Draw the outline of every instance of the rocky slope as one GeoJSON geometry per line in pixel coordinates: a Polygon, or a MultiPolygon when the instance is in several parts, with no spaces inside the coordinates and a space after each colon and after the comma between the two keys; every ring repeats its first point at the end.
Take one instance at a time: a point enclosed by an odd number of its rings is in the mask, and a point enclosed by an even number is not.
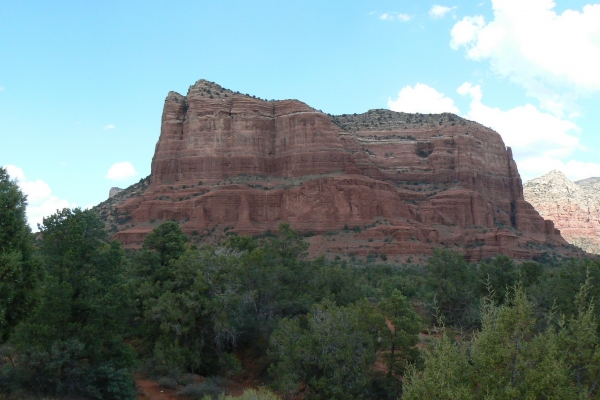
{"type": "Polygon", "coordinates": [[[543,217],[552,220],[557,228],[559,228],[566,241],[590,253],[600,254],[600,178],[590,178],[574,182],[570,181],[564,174],[558,171],[553,171],[541,177],[526,182],[524,186],[524,193],[525,197],[543,217]]]}
{"type": "Polygon", "coordinates": [[[310,236],[312,254],[342,253],[360,255],[377,254],[398,255],[427,254],[437,247],[450,246],[474,259],[500,253],[527,259],[540,253],[546,245],[567,245],[550,221],[545,221],[523,197],[522,183],[511,152],[497,133],[481,125],[450,114],[427,115],[398,113],[386,110],[372,110],[364,114],[332,116],[320,112],[297,100],[267,101],[228,90],[201,79],[190,88],[186,96],[170,91],[165,101],[160,135],[153,158],[149,186],[121,202],[127,196],[122,192],[113,197],[120,202],[114,207],[117,236],[128,247],[139,246],[148,232],[164,220],[178,220],[184,231],[193,236],[203,235],[218,229],[245,234],[258,234],[276,230],[281,221],[290,222],[293,228],[310,236]]]}

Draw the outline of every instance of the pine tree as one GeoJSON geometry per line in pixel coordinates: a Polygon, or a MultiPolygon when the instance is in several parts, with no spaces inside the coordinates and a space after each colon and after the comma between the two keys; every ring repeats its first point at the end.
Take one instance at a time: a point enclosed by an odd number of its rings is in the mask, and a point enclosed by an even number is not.
{"type": "Polygon", "coordinates": [[[35,301],[35,290],[40,278],[40,271],[39,260],[34,256],[33,247],[33,238],[26,219],[26,213],[27,199],[18,186],[17,182],[11,180],[5,168],[0,168],[0,344],[6,341],[14,328],[29,312],[35,301]]]}
{"type": "Polygon", "coordinates": [[[383,300],[379,305],[379,309],[386,319],[389,325],[389,329],[383,329],[382,332],[386,342],[386,351],[390,352],[385,354],[389,375],[402,375],[409,365],[419,360],[419,351],[416,346],[418,342],[418,334],[420,330],[420,319],[405,296],[395,288],[390,297],[383,300]]]}

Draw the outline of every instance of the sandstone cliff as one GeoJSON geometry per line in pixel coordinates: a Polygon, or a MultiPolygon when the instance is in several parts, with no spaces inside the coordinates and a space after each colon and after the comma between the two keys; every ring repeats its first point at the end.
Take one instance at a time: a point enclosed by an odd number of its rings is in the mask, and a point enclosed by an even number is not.
{"type": "Polygon", "coordinates": [[[569,181],[564,174],[558,171],[553,171],[541,177],[526,182],[524,186],[524,193],[525,197],[543,217],[552,220],[563,236],[568,242],[590,253],[600,254],[600,178],[590,178],[574,182],[569,181]]]}
{"type": "Polygon", "coordinates": [[[429,254],[435,247],[450,246],[472,258],[482,258],[499,252],[527,259],[540,252],[540,246],[566,244],[551,222],[545,221],[523,197],[522,183],[511,152],[497,133],[481,125],[450,114],[427,115],[398,113],[386,110],[372,110],[364,114],[333,116],[322,113],[297,100],[267,101],[228,90],[201,79],[190,87],[186,97],[170,91],[165,101],[160,135],[152,162],[150,184],[144,191],[114,207],[119,219],[116,236],[128,247],[139,246],[147,233],[162,221],[175,219],[189,235],[201,235],[219,228],[243,234],[258,234],[277,229],[280,222],[288,221],[294,229],[311,236],[312,253],[395,254],[429,254]]]}

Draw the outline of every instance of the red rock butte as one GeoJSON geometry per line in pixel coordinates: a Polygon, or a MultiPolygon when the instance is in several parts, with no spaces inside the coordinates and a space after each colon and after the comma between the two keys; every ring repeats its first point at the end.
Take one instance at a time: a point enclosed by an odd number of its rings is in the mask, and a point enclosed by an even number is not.
{"type": "Polygon", "coordinates": [[[338,253],[403,255],[428,254],[435,248],[449,246],[474,259],[500,253],[519,258],[531,258],[541,246],[566,244],[552,222],[544,220],[524,198],[522,182],[510,149],[505,146],[499,134],[479,124],[451,114],[410,114],[378,109],[359,114],[334,116],[326,114],[296,100],[268,101],[231,91],[201,79],[191,86],[186,97],[171,91],[165,100],[160,136],[153,157],[149,185],[120,201],[112,212],[117,215],[114,235],[128,247],[139,247],[148,233],[163,221],[176,220],[188,235],[198,235],[220,227],[236,233],[254,235],[277,230],[280,222],[289,222],[292,228],[308,236],[313,254],[338,253]],[[336,232],[342,232],[344,237],[336,241],[336,232]]]}

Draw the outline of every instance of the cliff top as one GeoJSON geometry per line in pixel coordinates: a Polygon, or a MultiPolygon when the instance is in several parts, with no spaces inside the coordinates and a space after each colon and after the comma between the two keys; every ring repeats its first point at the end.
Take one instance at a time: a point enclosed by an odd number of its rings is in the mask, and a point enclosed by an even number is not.
{"type": "MultiPolygon", "coordinates": [[[[364,113],[356,114],[329,115],[333,123],[345,131],[381,131],[397,129],[413,129],[423,127],[429,128],[448,125],[466,125],[473,122],[451,113],[428,114],[397,112],[385,109],[373,109],[364,113]]],[[[200,79],[190,86],[185,97],[177,92],[169,92],[168,98],[178,102],[187,98],[191,95],[213,99],[223,99],[235,96],[243,96],[268,102],[291,101],[300,101],[295,99],[277,100],[269,100],[227,89],[216,83],[204,79],[200,79]]]]}
{"type": "Polygon", "coordinates": [[[353,114],[331,115],[332,121],[341,128],[347,131],[368,130],[389,130],[401,128],[403,129],[425,127],[434,127],[446,125],[466,125],[469,121],[456,115],[450,113],[434,114],[409,113],[399,112],[383,109],[373,109],[361,114],[353,114]]]}

